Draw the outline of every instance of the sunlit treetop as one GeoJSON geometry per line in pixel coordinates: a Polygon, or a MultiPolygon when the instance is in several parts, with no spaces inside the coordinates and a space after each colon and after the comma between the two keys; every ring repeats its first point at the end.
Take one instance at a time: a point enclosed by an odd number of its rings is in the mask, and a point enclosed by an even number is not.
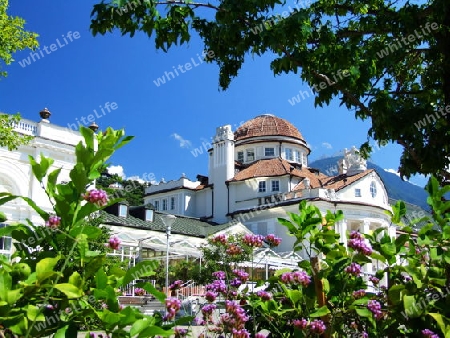
{"type": "Polygon", "coordinates": [[[114,0],[97,4],[93,7],[91,28],[93,35],[105,34],[118,28],[123,34],[132,36],[138,31],[155,38],[156,48],[166,51],[172,46],[188,42],[195,31],[202,38],[205,49],[214,51],[214,58],[209,60],[219,66],[219,87],[226,90],[247,59],[268,53],[272,58],[270,66],[275,75],[294,72],[315,91],[315,106],[328,105],[335,97],[359,119],[371,121],[367,142],[361,146],[362,154],[369,155],[371,148],[368,141],[372,138],[382,145],[392,142],[403,146],[400,173],[406,177],[416,173],[437,174],[444,183],[450,179],[448,154],[450,145],[449,125],[450,107],[450,2],[446,0],[414,1],[352,0],[326,0],[293,2],[276,0],[227,0],[207,2],[142,0],[138,1],[114,0]]]}

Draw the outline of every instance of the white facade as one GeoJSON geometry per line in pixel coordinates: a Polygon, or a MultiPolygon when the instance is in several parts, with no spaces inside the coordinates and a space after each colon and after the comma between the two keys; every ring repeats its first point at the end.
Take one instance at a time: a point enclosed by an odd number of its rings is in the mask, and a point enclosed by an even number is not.
{"type": "MultiPolygon", "coordinates": [[[[69,173],[75,162],[75,145],[80,142],[82,138],[79,133],[50,123],[44,119],[37,123],[23,118],[17,126],[15,130],[23,134],[33,136],[32,141],[28,144],[20,147],[14,151],[9,151],[5,148],[0,148],[0,192],[9,192],[13,194],[27,197],[33,199],[44,211],[49,212],[52,210],[50,202],[39,182],[34,178],[31,167],[29,163],[29,156],[33,156],[38,162],[41,154],[54,160],[53,164],[49,172],[61,167],[61,172],[58,179],[58,184],[62,181],[70,181],[69,173]]],[[[40,216],[29,207],[27,203],[20,199],[16,199],[0,207],[0,211],[4,212],[9,220],[14,221],[24,221],[29,218],[34,224],[42,224],[43,222],[40,216]]]]}
{"type": "MultiPolygon", "coordinates": [[[[203,177],[201,181],[191,181],[185,178],[149,187],[146,191],[145,203],[150,203],[163,212],[161,200],[177,196],[185,202],[177,204],[177,210],[167,210],[176,214],[207,219],[218,223],[233,222],[241,222],[253,232],[265,235],[273,233],[282,238],[284,242],[277,251],[291,251],[294,240],[287,232],[286,228],[278,223],[277,218],[287,218],[286,212],[298,212],[298,202],[303,199],[308,199],[322,211],[340,209],[344,211],[345,220],[336,226],[336,230],[340,232],[342,240],[345,241],[346,233],[351,230],[371,231],[379,227],[389,227],[389,220],[384,211],[390,210],[386,189],[378,174],[372,170],[367,170],[365,161],[360,158],[354,148],[346,152],[344,157],[339,163],[340,173],[335,176],[327,176],[307,166],[310,150],[298,130],[285,120],[266,114],[257,117],[243,124],[232,135],[230,125],[217,128],[212,147],[209,151],[208,178],[203,177]]],[[[395,235],[395,229],[389,229],[391,234],[395,235]]]]}

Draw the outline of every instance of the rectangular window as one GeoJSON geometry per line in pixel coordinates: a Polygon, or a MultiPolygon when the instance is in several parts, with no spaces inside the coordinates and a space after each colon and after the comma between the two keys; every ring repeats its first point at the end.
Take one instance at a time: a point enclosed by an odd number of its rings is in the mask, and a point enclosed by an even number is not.
{"type": "Polygon", "coordinates": [[[247,162],[255,161],[254,160],[255,158],[254,149],[248,149],[247,152],[247,162]]]}
{"type": "MultiPolygon", "coordinates": [[[[6,255],[5,256],[9,259],[10,259],[12,252],[12,238],[10,237],[0,237],[0,254],[6,255]]],[[[0,223],[0,228],[7,226],[6,224],[2,223],[0,223]]]]}
{"type": "Polygon", "coordinates": [[[258,191],[261,192],[266,192],[266,182],[264,181],[260,181],[259,183],[259,187],[258,191]]]}
{"type": "Polygon", "coordinates": [[[361,189],[355,189],[355,197],[361,197],[361,189]]]}
{"type": "Polygon", "coordinates": [[[265,148],[265,157],[274,157],[275,155],[275,148],[271,147],[269,148],[265,148]]]}
{"type": "Polygon", "coordinates": [[[154,204],[155,210],[159,211],[159,201],[154,201],[154,204]]]}
{"type": "Polygon", "coordinates": [[[147,209],[145,212],[145,220],[150,222],[154,221],[154,211],[150,209],[147,209]]]}
{"type": "Polygon", "coordinates": [[[285,151],[285,159],[288,160],[292,161],[293,159],[293,154],[292,149],[288,148],[286,148],[285,151]]]}
{"type": "Polygon", "coordinates": [[[293,155],[293,160],[296,162],[301,163],[301,161],[300,152],[298,150],[294,150],[293,155]]]}
{"type": "Polygon", "coordinates": [[[237,154],[237,161],[242,162],[244,162],[244,153],[243,151],[239,151],[237,154]]]}
{"type": "Polygon", "coordinates": [[[175,208],[175,197],[171,197],[170,202],[170,210],[174,210],[175,208]]]}
{"type": "Polygon", "coordinates": [[[165,211],[167,210],[167,199],[163,199],[162,202],[162,210],[165,211]]]}
{"type": "Polygon", "coordinates": [[[117,216],[122,217],[127,217],[127,206],[122,204],[120,204],[119,207],[119,215],[117,216]]]}
{"type": "Polygon", "coordinates": [[[279,182],[278,180],[273,180],[275,181],[271,181],[271,187],[273,192],[278,191],[280,191],[279,182]]]}

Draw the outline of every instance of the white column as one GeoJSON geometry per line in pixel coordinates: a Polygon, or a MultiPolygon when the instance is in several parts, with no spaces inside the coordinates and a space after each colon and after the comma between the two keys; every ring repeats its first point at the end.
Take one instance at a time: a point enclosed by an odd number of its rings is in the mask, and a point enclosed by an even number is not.
{"type": "Polygon", "coordinates": [[[339,233],[340,237],[340,242],[342,242],[346,247],[347,245],[347,221],[348,220],[344,219],[340,221],[339,221],[337,225],[337,232],[339,233]]]}

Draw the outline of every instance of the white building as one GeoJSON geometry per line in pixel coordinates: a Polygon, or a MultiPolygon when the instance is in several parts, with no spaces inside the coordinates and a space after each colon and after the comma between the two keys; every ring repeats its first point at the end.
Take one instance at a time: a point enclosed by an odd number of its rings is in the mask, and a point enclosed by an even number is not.
{"type": "MultiPolygon", "coordinates": [[[[75,162],[75,145],[79,143],[82,139],[81,135],[77,132],[50,123],[48,119],[50,112],[45,109],[40,112],[42,118],[40,122],[36,122],[26,119],[22,119],[16,127],[15,130],[21,134],[33,136],[32,140],[29,144],[20,146],[16,151],[9,151],[5,148],[0,148],[0,192],[8,192],[15,195],[24,196],[33,199],[45,212],[50,212],[52,209],[50,202],[39,182],[34,178],[29,160],[29,156],[33,156],[38,162],[41,154],[54,160],[53,164],[49,171],[61,168],[58,184],[62,181],[70,181],[69,174],[75,162]]],[[[29,208],[27,203],[20,199],[16,199],[2,206],[1,205],[0,210],[5,213],[9,220],[22,221],[29,219],[34,223],[38,224],[42,224],[42,219],[33,209],[29,208]]]]}
{"type": "MultiPolygon", "coordinates": [[[[389,220],[384,211],[390,210],[387,193],[383,183],[378,174],[373,170],[367,170],[366,161],[359,157],[355,148],[347,152],[339,164],[339,174],[335,176],[328,176],[308,166],[308,157],[310,150],[306,141],[297,128],[287,121],[269,114],[264,114],[248,121],[233,132],[230,125],[217,128],[213,143],[209,150],[208,177],[197,175],[197,181],[192,181],[185,177],[151,186],[146,189],[145,203],[151,203],[157,210],[221,223],[230,222],[243,222],[252,232],[264,235],[273,233],[282,238],[283,242],[277,251],[291,251],[295,239],[287,233],[287,229],[277,222],[277,218],[287,218],[286,212],[298,213],[298,205],[301,200],[306,199],[317,206],[321,211],[342,209],[346,218],[336,226],[344,241],[348,230],[359,230],[364,233],[379,227],[389,227],[389,220]]],[[[395,227],[388,230],[391,235],[395,235],[395,227]]]]}

